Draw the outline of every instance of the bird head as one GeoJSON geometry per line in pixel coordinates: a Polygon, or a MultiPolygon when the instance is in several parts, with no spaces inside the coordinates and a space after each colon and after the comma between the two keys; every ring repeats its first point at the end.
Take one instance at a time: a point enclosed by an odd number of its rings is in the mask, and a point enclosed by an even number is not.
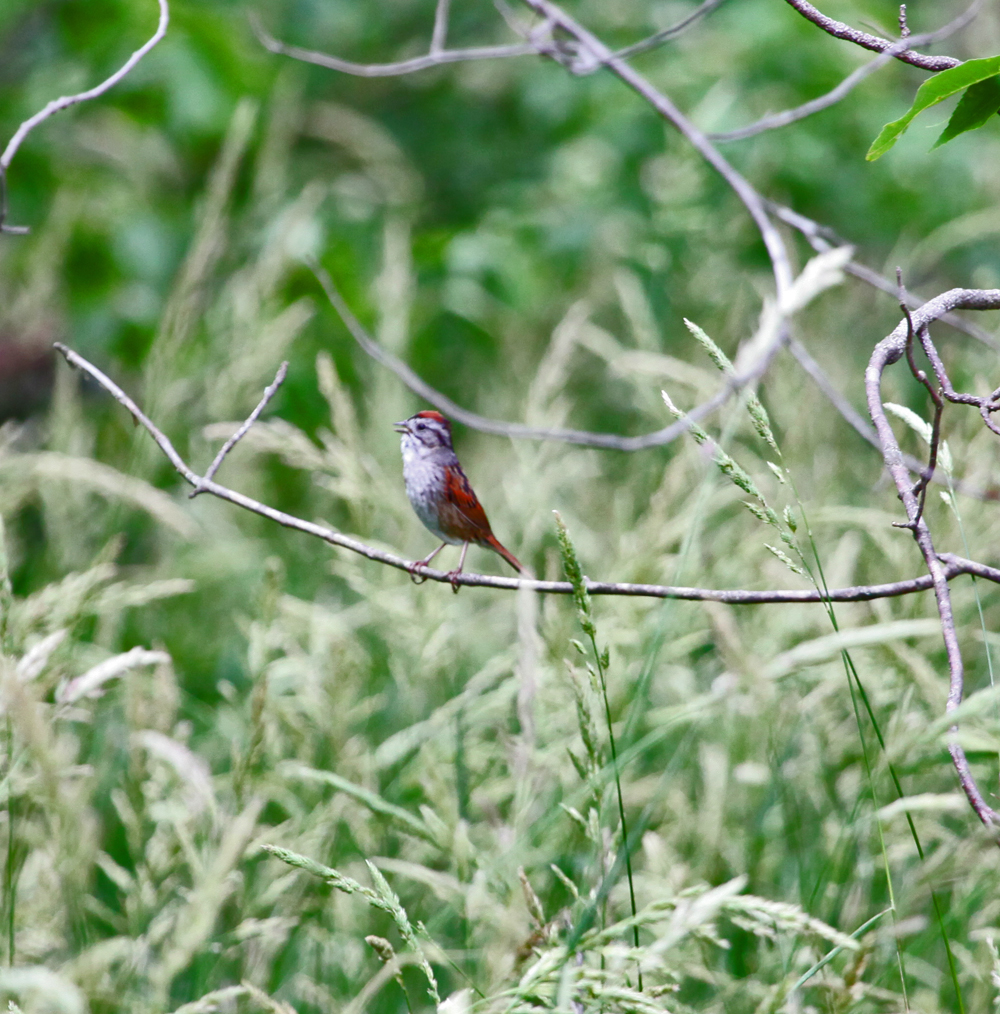
{"type": "Polygon", "coordinates": [[[408,419],[394,424],[394,429],[403,436],[403,444],[410,443],[414,450],[426,452],[441,448],[452,449],[451,423],[436,410],[420,411],[408,419]]]}

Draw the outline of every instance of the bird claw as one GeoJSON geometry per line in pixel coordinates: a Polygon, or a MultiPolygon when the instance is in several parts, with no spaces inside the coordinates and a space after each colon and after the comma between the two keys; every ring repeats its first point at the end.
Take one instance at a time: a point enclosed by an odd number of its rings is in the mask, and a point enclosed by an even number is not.
{"type": "Polygon", "coordinates": [[[458,582],[458,578],[461,573],[461,570],[455,570],[448,572],[447,576],[451,584],[452,590],[454,594],[458,593],[461,586],[458,582]]]}
{"type": "Polygon", "coordinates": [[[418,568],[425,566],[422,562],[417,562],[407,567],[408,572],[413,583],[419,585],[426,582],[428,576],[417,573],[418,568]]]}

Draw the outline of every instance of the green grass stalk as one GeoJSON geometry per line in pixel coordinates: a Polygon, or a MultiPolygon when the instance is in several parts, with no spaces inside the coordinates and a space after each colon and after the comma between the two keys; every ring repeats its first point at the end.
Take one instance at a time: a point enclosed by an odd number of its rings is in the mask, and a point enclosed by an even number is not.
{"type": "MultiPolygon", "coordinates": [[[[588,638],[593,652],[598,680],[604,705],[621,828],[621,845],[624,855],[632,917],[636,916],[637,910],[630,850],[630,843],[624,806],[621,779],[606,680],[606,670],[609,663],[609,650],[599,651],[596,639],[596,627],[593,621],[591,600],[586,588],[586,583],[566,526],[558,512],[554,512],[556,520],[559,545],[565,572],[574,589],[574,596],[582,629],[588,638]]],[[[638,926],[633,926],[634,947],[639,948],[638,926]]],[[[643,990],[641,967],[637,975],[638,989],[643,990]]]]}

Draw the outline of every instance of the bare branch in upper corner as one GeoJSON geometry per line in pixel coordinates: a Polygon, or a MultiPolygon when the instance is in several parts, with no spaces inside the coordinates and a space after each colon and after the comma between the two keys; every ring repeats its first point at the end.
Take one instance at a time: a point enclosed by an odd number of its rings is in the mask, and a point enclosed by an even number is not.
{"type": "MultiPolygon", "coordinates": [[[[423,56],[387,64],[363,64],[345,60],[324,53],[285,44],[266,32],[256,15],[251,14],[249,18],[252,29],[263,46],[271,52],[330,69],[360,77],[382,77],[403,75],[446,64],[479,60],[538,55],[537,47],[528,43],[446,50],[434,48],[435,40],[444,38],[443,22],[436,21],[430,52],[423,56]]],[[[442,10],[439,4],[438,13],[442,10]]]]}
{"type": "Polygon", "coordinates": [[[613,56],[617,59],[625,59],[652,50],[665,42],[678,37],[709,13],[721,5],[725,0],[704,0],[701,4],[692,12],[680,21],[657,32],[643,40],[615,52],[613,56]]]}
{"type": "MultiPolygon", "coordinates": [[[[786,0],[786,2],[803,16],[829,34],[875,52],[884,52],[893,47],[894,43],[890,40],[861,31],[825,15],[806,0],[786,0]]],[[[947,56],[929,56],[915,52],[911,48],[895,54],[896,59],[928,71],[940,71],[959,65],[963,61],[947,56]]],[[[977,13],[981,4],[980,0],[974,6],[973,16],[977,13]]]]}
{"type": "Polygon", "coordinates": [[[967,26],[979,12],[983,0],[976,0],[967,10],[947,24],[934,31],[907,37],[892,44],[873,60],[854,71],[831,91],[820,97],[794,108],[766,116],[752,124],[732,131],[709,134],[710,139],[719,143],[749,138],[769,130],[777,129],[798,121],[832,106],[841,100],[866,78],[908,49],[940,41],[967,26]]]}
{"type": "MultiPolygon", "coordinates": [[[[208,493],[290,529],[299,531],[399,570],[414,573],[435,582],[514,591],[523,588],[554,594],[574,594],[571,582],[529,580],[471,573],[454,574],[419,565],[318,524],[292,516],[217,483],[207,476],[200,476],[186,464],[167,437],[123,390],[95,366],[60,342],[56,347],[71,366],[82,370],[113,396],[151,436],[178,473],[198,492],[208,493]]],[[[860,586],[821,592],[814,589],[762,591],[738,589],[718,589],[626,583],[586,581],[588,592],[595,594],[724,602],[736,605],[791,603],[852,602],[905,595],[928,590],[934,586],[933,576],[925,575],[918,578],[876,585],[860,586]]],[[[942,572],[948,581],[962,574],[973,574],[1000,584],[1000,569],[952,555],[941,557],[942,572]]],[[[283,367],[255,411],[237,432],[245,433],[277,387],[284,371],[283,367]]],[[[229,447],[236,442],[231,437],[229,447]]]]}
{"type": "Polygon", "coordinates": [[[31,130],[58,112],[73,105],[99,97],[123,79],[154,46],[165,36],[169,22],[168,0],[159,0],[159,21],[153,36],[141,47],[133,53],[121,68],[98,85],[86,91],[68,96],[63,96],[51,101],[35,115],[22,122],[0,156],[0,232],[23,234],[29,230],[25,227],[7,226],[6,221],[8,211],[7,196],[7,171],[19,148],[31,130]]]}

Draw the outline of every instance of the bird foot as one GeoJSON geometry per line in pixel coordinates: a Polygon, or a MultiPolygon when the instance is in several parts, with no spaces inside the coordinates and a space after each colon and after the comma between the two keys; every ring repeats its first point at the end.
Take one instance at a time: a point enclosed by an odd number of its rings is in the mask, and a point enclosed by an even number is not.
{"type": "Polygon", "coordinates": [[[452,571],[448,572],[447,576],[451,584],[453,593],[457,594],[459,592],[461,585],[459,584],[457,579],[462,572],[460,568],[452,571]]]}
{"type": "Polygon", "coordinates": [[[426,565],[423,561],[418,561],[408,566],[407,570],[413,583],[418,585],[426,582],[427,578],[426,575],[420,574],[418,573],[418,569],[426,565]]]}

